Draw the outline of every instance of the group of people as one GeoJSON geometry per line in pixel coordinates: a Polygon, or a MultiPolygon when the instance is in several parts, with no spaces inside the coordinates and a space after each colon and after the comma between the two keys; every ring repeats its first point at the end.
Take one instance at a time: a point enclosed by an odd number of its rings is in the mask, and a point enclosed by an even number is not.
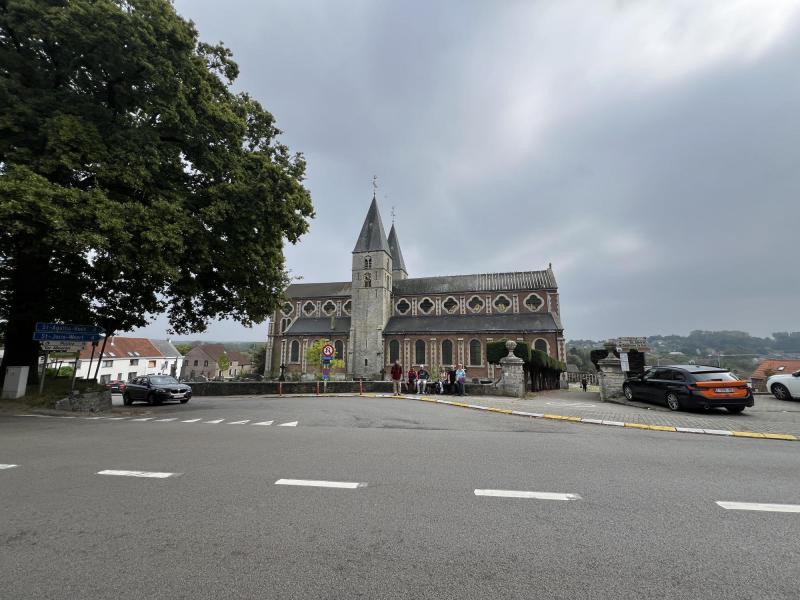
{"type": "Polygon", "coordinates": [[[440,369],[438,380],[431,380],[431,375],[424,364],[419,365],[419,370],[412,366],[406,373],[397,359],[392,366],[390,372],[393,383],[393,395],[401,395],[404,383],[407,387],[407,391],[411,393],[424,394],[430,389],[431,393],[446,394],[453,394],[463,397],[466,381],[466,372],[463,365],[459,364],[449,369],[440,369]]]}

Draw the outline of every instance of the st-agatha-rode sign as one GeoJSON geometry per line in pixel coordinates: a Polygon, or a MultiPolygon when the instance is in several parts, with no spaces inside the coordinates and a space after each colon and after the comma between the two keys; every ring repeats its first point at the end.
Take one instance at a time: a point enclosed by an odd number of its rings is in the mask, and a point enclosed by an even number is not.
{"type": "Polygon", "coordinates": [[[77,334],[99,334],[103,332],[102,328],[96,326],[88,325],[53,323],[37,322],[35,326],[35,331],[40,332],[55,332],[77,334]]]}
{"type": "Polygon", "coordinates": [[[335,351],[334,346],[330,344],[326,344],[322,349],[322,353],[323,357],[330,359],[334,355],[335,351]]]}
{"type": "Polygon", "coordinates": [[[70,342],[91,342],[101,339],[102,328],[89,325],[83,325],[52,323],[37,322],[35,326],[35,330],[33,334],[33,340],[43,342],[47,341],[70,342]]]}

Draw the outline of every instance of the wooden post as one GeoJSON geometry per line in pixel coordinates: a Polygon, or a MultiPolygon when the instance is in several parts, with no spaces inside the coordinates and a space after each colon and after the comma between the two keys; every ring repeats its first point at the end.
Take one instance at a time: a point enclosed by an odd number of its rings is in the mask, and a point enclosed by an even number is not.
{"type": "Polygon", "coordinates": [[[41,377],[40,379],[39,394],[41,395],[43,391],[44,384],[46,373],[49,356],[49,351],[45,350],[44,359],[41,377]]]}

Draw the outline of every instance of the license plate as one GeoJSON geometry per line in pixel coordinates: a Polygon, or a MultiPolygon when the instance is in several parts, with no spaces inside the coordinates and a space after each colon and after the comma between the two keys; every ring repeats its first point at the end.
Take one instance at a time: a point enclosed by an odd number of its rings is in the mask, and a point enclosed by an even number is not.
{"type": "Polygon", "coordinates": [[[717,388],[715,389],[716,393],[733,393],[735,389],[731,388],[717,388]]]}

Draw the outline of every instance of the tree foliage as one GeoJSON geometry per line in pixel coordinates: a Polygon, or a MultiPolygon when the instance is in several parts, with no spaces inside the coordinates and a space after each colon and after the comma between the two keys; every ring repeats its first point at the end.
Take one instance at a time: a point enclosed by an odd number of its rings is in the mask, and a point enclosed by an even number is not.
{"type": "Polygon", "coordinates": [[[145,325],[151,315],[166,311],[174,332],[204,331],[207,321],[224,316],[248,325],[263,321],[277,306],[279,295],[288,282],[282,251],[284,240],[294,243],[306,232],[313,209],[308,191],[302,186],[306,161],[278,141],[279,132],[271,114],[246,93],[235,93],[229,88],[239,73],[227,47],[201,43],[193,24],[179,17],[168,0],[21,0],[0,3],[0,282],[0,322],[6,338],[5,364],[36,364],[37,345],[29,340],[35,321],[83,322],[102,326],[110,333],[145,325]]]}
{"type": "Polygon", "coordinates": [[[223,371],[229,369],[231,362],[229,357],[227,353],[222,353],[217,360],[218,365],[220,370],[223,371]]]}
{"type": "MultiPolygon", "coordinates": [[[[305,355],[308,372],[321,374],[322,354],[323,347],[328,344],[332,344],[331,340],[323,339],[319,339],[312,343],[307,349],[305,355]]],[[[345,365],[344,360],[340,359],[333,359],[330,364],[332,372],[339,369],[344,369],[345,365]]]]}

